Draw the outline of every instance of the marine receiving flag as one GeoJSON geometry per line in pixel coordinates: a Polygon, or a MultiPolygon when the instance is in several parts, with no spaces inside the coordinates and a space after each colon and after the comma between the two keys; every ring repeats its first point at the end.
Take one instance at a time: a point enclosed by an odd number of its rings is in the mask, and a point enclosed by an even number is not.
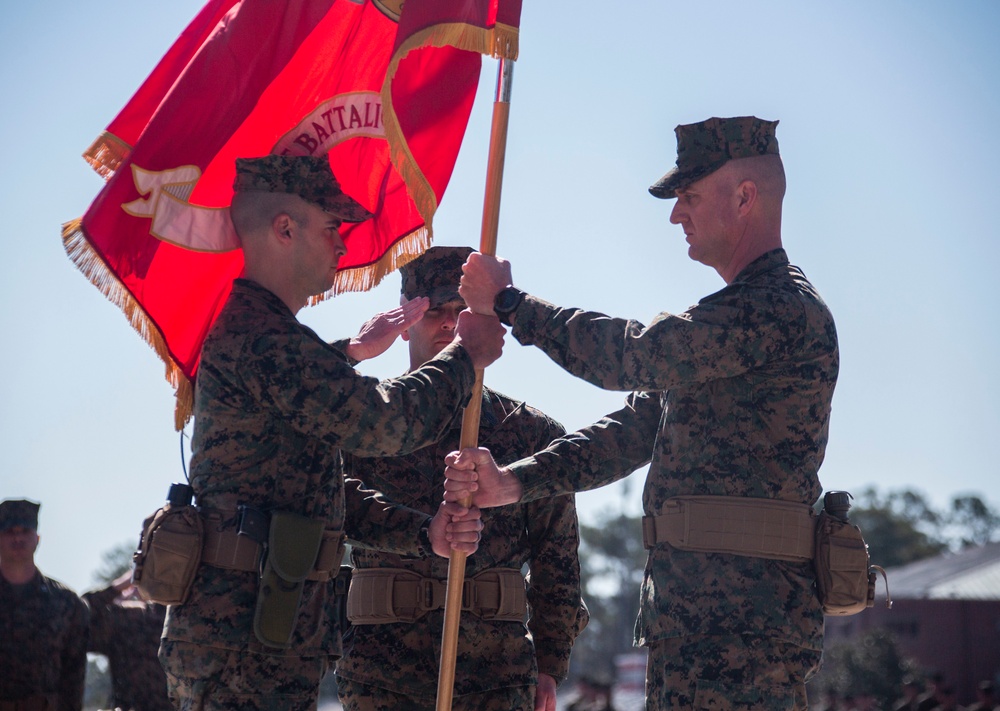
{"type": "Polygon", "coordinates": [[[479,79],[481,52],[516,52],[516,20],[509,26],[499,0],[421,1],[401,12],[402,0],[211,0],[182,34],[136,93],[84,156],[108,182],[82,218],[63,225],[63,241],[70,259],[123,313],[164,361],[167,377],[177,390],[176,424],[179,429],[189,419],[201,345],[243,265],[242,252],[228,216],[237,158],[270,154],[327,155],[344,191],[376,216],[370,221],[341,227],[348,251],[331,294],[371,288],[390,272],[430,246],[432,218],[449,181],[466,128],[479,79]],[[382,91],[391,61],[396,79],[382,91]]]}

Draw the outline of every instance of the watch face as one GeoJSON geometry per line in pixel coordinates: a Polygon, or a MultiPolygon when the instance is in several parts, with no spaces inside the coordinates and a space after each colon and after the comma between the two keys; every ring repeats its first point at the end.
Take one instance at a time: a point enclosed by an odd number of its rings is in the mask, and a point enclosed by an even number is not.
{"type": "Polygon", "coordinates": [[[512,311],[518,304],[520,300],[520,293],[512,288],[506,288],[498,293],[495,309],[506,313],[512,311]]]}

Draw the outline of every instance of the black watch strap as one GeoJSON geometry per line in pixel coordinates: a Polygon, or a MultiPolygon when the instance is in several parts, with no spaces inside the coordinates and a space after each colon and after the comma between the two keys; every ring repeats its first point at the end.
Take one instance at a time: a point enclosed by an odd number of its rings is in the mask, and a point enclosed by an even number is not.
{"type": "Polygon", "coordinates": [[[434,557],[433,545],[429,536],[429,530],[432,519],[428,518],[421,527],[418,532],[418,547],[423,557],[434,557]]]}
{"type": "Polygon", "coordinates": [[[494,311],[501,323],[507,326],[511,326],[510,317],[522,302],[524,296],[524,292],[512,286],[508,286],[497,293],[494,302],[494,311]]]}

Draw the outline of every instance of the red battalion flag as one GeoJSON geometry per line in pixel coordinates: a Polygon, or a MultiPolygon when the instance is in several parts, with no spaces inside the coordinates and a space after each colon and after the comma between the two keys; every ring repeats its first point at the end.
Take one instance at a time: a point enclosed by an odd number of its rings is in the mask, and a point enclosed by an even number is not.
{"type": "Polygon", "coordinates": [[[420,0],[401,12],[404,0],[211,0],[180,36],[156,68],[84,156],[108,182],[82,218],[63,225],[63,241],[69,257],[110,300],[121,307],[129,321],[165,361],[167,378],[177,390],[176,427],[189,420],[201,345],[243,266],[242,252],[228,216],[237,158],[270,154],[327,155],[344,190],[376,216],[370,221],[341,228],[349,252],[341,262],[337,282],[329,294],[371,288],[392,270],[422,253],[430,245],[432,217],[449,181],[466,128],[479,79],[481,52],[513,57],[521,2],[513,13],[502,0],[420,0]],[[385,77],[390,67],[395,76],[391,88],[385,77]]]}
{"type": "Polygon", "coordinates": [[[479,76],[482,54],[513,60],[517,58],[521,0],[421,0],[409,3],[403,12],[382,94],[387,134],[392,152],[392,161],[404,178],[421,213],[430,220],[442,195],[434,186],[446,182],[452,166],[443,155],[435,151],[435,123],[442,120],[440,109],[433,114],[412,107],[433,105],[438,99],[446,99],[446,105],[466,109],[467,82],[479,76]]]}

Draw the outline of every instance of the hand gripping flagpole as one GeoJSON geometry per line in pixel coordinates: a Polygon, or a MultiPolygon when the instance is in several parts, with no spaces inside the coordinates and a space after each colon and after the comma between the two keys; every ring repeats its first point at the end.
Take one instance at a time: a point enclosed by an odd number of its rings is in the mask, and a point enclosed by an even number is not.
{"type": "MultiPolygon", "coordinates": [[[[514,61],[500,57],[498,68],[496,93],[493,110],[481,233],[480,252],[493,257],[496,253],[499,213],[510,106],[511,88],[514,61]]],[[[464,552],[452,550],[450,555],[446,594],[436,711],[451,711],[455,679],[459,626],[465,577],[466,556],[464,552]]],[[[476,369],[476,376],[469,402],[463,413],[460,448],[477,447],[482,401],[484,369],[476,369]]],[[[470,497],[460,503],[469,507],[472,502],[470,497]]]]}

